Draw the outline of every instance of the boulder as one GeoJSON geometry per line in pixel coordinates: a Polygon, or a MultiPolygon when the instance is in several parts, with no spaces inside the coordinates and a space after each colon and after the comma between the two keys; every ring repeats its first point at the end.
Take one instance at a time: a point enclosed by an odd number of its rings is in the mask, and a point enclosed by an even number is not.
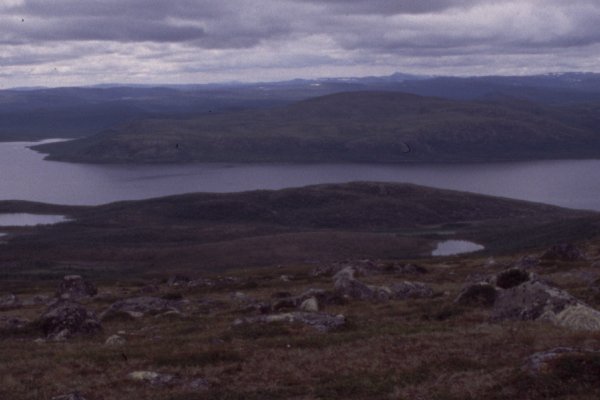
{"type": "Polygon", "coordinates": [[[347,321],[343,315],[333,315],[324,313],[302,312],[289,312],[291,313],[286,313],[266,315],[252,317],[240,318],[236,319],[233,323],[233,327],[249,324],[260,324],[281,322],[286,323],[301,323],[309,326],[320,332],[327,332],[345,325],[347,321]]]}
{"type": "Polygon", "coordinates": [[[335,274],[333,278],[334,282],[334,291],[340,295],[353,299],[365,300],[374,299],[377,297],[377,293],[372,288],[355,278],[355,270],[351,267],[347,267],[335,274]]]}
{"type": "Polygon", "coordinates": [[[40,326],[44,334],[48,339],[57,341],[69,339],[71,336],[96,334],[102,330],[100,323],[93,312],[88,311],[80,304],[70,301],[63,300],[51,306],[41,315],[37,321],[37,325],[40,326]]]}
{"type": "Polygon", "coordinates": [[[152,371],[135,371],[128,374],[128,378],[134,381],[146,383],[155,386],[163,386],[175,384],[176,378],[174,375],[168,374],[164,374],[152,371]]]}
{"type": "Polygon", "coordinates": [[[600,312],[580,301],[561,289],[551,286],[538,280],[533,280],[500,292],[497,298],[492,311],[492,320],[539,320],[551,322],[557,325],[576,330],[600,330],[600,312]]]}
{"type": "Polygon", "coordinates": [[[85,280],[80,275],[66,275],[63,279],[58,288],[55,295],[57,298],[65,300],[69,299],[74,300],[78,300],[83,298],[95,296],[97,293],[97,288],[92,283],[85,280]]]}
{"type": "Polygon", "coordinates": [[[160,313],[171,311],[179,311],[179,301],[169,300],[155,297],[143,296],[118,301],[112,304],[109,308],[102,312],[100,316],[101,320],[120,315],[125,315],[134,318],[140,318],[148,314],[156,315],[160,313]]]}
{"type": "Polygon", "coordinates": [[[455,300],[455,303],[468,306],[478,306],[491,307],[495,302],[498,292],[494,286],[486,282],[481,282],[466,286],[459,294],[455,300]]]}
{"type": "Polygon", "coordinates": [[[310,297],[302,302],[299,307],[301,311],[310,312],[318,312],[319,310],[319,305],[318,301],[316,297],[310,297]]]}
{"type": "Polygon", "coordinates": [[[125,345],[126,343],[126,339],[121,336],[117,335],[112,335],[105,341],[105,345],[110,346],[116,346],[114,347],[125,345]]]}
{"type": "Polygon", "coordinates": [[[20,301],[16,295],[12,294],[9,294],[4,296],[0,297],[0,311],[8,310],[13,309],[19,308],[23,306],[22,302],[20,301]]]}
{"type": "Polygon", "coordinates": [[[585,256],[583,252],[578,248],[574,245],[570,243],[562,243],[553,246],[549,249],[545,251],[541,258],[545,260],[566,261],[576,261],[585,260],[585,256]]]}
{"type": "Polygon", "coordinates": [[[391,298],[398,300],[412,299],[419,298],[428,298],[433,296],[433,290],[428,286],[423,283],[415,282],[403,281],[403,282],[394,284],[390,286],[391,298]]]}

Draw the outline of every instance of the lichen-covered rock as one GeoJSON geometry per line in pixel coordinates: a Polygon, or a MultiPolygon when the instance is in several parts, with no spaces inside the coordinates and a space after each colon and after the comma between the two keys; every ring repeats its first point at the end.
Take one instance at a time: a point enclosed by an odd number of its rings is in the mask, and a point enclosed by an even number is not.
{"type": "Polygon", "coordinates": [[[347,321],[343,315],[334,315],[323,313],[301,312],[291,312],[287,313],[275,314],[241,318],[236,319],[233,323],[234,327],[248,324],[265,323],[274,323],[278,322],[289,323],[301,323],[309,326],[320,332],[327,332],[345,325],[347,321]]]}
{"type": "Polygon", "coordinates": [[[578,248],[574,245],[570,243],[562,243],[553,246],[544,253],[541,258],[546,260],[567,261],[576,261],[585,260],[585,256],[583,252],[578,248]]]}
{"type": "Polygon", "coordinates": [[[468,306],[478,306],[491,307],[495,302],[498,292],[494,286],[486,282],[480,282],[466,286],[459,294],[455,300],[457,304],[468,306]]]}
{"type": "Polygon", "coordinates": [[[67,300],[67,299],[76,300],[97,295],[97,289],[94,284],[85,280],[80,275],[66,275],[63,279],[58,288],[55,295],[57,298],[67,300]]]}
{"type": "Polygon", "coordinates": [[[93,312],[88,311],[81,305],[77,303],[69,301],[62,301],[50,306],[39,318],[37,322],[46,337],[51,340],[65,340],[77,335],[85,335],[96,334],[102,330],[100,323],[93,312]]]}
{"type": "Polygon", "coordinates": [[[169,300],[155,297],[145,296],[143,297],[136,297],[118,301],[114,303],[100,315],[101,320],[120,315],[126,315],[133,318],[140,318],[148,314],[155,315],[169,311],[179,311],[179,301],[169,300]]]}
{"type": "Polygon", "coordinates": [[[535,280],[526,282],[518,286],[500,292],[493,309],[491,317],[495,320],[539,320],[551,322],[557,325],[576,330],[600,330],[600,312],[573,297],[565,291],[542,282],[535,280]]]}

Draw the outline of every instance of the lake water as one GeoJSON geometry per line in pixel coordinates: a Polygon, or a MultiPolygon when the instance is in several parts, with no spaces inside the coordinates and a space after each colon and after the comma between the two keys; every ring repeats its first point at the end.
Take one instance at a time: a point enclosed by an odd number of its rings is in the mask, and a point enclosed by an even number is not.
{"type": "Polygon", "coordinates": [[[460,190],[540,202],[574,208],[600,210],[600,160],[570,160],[458,165],[299,164],[198,164],[176,165],[93,165],[43,161],[43,155],[26,148],[33,143],[12,142],[0,144],[0,200],[15,199],[74,205],[93,205],[122,200],[130,200],[193,192],[230,192],[259,189],[276,189],[322,183],[336,183],[354,181],[406,182],[441,188],[460,190]]]}
{"type": "Polygon", "coordinates": [[[67,217],[60,215],[45,215],[22,213],[10,213],[8,214],[0,214],[0,226],[28,226],[43,225],[54,224],[68,221],[67,217]]]}
{"type": "Polygon", "coordinates": [[[432,256],[447,256],[468,253],[483,250],[484,246],[478,244],[473,242],[461,240],[446,240],[448,241],[439,242],[436,248],[432,252],[432,256]]]}

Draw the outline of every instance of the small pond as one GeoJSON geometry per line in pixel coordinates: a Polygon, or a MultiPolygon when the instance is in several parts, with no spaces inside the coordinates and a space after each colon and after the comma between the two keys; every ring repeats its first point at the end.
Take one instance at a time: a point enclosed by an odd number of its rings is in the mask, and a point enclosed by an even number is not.
{"type": "Polygon", "coordinates": [[[28,226],[43,225],[54,224],[69,221],[69,219],[62,215],[47,215],[23,213],[11,213],[9,214],[0,214],[0,226],[28,226]]]}
{"type": "Polygon", "coordinates": [[[438,243],[436,249],[433,249],[432,256],[447,256],[473,252],[483,250],[484,246],[478,244],[473,242],[462,240],[447,240],[438,243]]]}

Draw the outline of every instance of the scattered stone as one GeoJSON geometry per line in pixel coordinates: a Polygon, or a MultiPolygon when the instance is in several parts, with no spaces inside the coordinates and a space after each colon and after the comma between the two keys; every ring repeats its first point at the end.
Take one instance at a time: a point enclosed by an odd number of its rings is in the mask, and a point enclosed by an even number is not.
{"type": "Polygon", "coordinates": [[[500,292],[493,308],[492,316],[493,320],[539,320],[551,322],[557,325],[576,330],[600,330],[600,312],[594,309],[562,290],[537,280],[533,280],[500,292]]]}
{"type": "Polygon", "coordinates": [[[197,378],[192,380],[186,385],[188,389],[195,391],[204,391],[209,389],[210,388],[210,384],[207,379],[201,378],[197,378]]]}
{"type": "Polygon", "coordinates": [[[154,386],[162,386],[174,384],[176,379],[174,375],[167,374],[163,374],[151,371],[134,371],[128,375],[129,379],[135,381],[147,383],[154,386]]]}
{"type": "Polygon", "coordinates": [[[63,279],[58,288],[55,297],[65,300],[69,299],[74,300],[95,296],[98,292],[96,287],[91,282],[85,281],[80,275],[66,275],[63,279]]]}
{"type": "Polygon", "coordinates": [[[121,346],[126,344],[126,339],[118,335],[112,335],[105,341],[105,345],[110,346],[121,346]]]}
{"type": "Polygon", "coordinates": [[[139,295],[143,295],[154,294],[160,292],[160,287],[156,285],[146,285],[142,287],[136,292],[139,295]]]}
{"type": "Polygon", "coordinates": [[[291,282],[293,279],[294,278],[290,275],[281,275],[279,279],[283,282],[291,282]]]}
{"type": "Polygon", "coordinates": [[[584,253],[578,248],[574,245],[570,243],[562,243],[553,246],[544,253],[541,258],[545,260],[568,261],[576,261],[585,260],[584,253]]]}
{"type": "Polygon", "coordinates": [[[503,289],[509,289],[531,280],[532,277],[530,273],[518,268],[511,268],[500,273],[496,277],[495,282],[497,286],[503,289]]]}
{"type": "Polygon", "coordinates": [[[125,315],[134,318],[140,318],[148,314],[155,315],[169,311],[179,311],[180,302],[155,297],[146,296],[142,297],[136,297],[118,301],[114,303],[100,315],[100,320],[120,315],[125,315]]]}
{"type": "Polygon", "coordinates": [[[540,259],[534,255],[526,255],[517,261],[514,265],[515,268],[524,269],[528,269],[533,268],[538,266],[540,262],[540,259]]]}
{"type": "Polygon", "coordinates": [[[13,309],[19,308],[23,306],[22,302],[20,301],[16,295],[12,294],[9,294],[4,296],[0,297],[0,311],[8,310],[13,309]]]}
{"type": "Polygon", "coordinates": [[[428,270],[425,268],[416,264],[399,264],[393,263],[395,264],[385,264],[380,267],[385,272],[393,272],[399,274],[422,275],[428,273],[428,270]]]}
{"type": "Polygon", "coordinates": [[[12,331],[24,329],[28,325],[30,321],[24,318],[11,316],[0,316],[0,330],[12,331]]]}
{"type": "Polygon", "coordinates": [[[341,295],[346,296],[352,299],[367,300],[376,298],[377,293],[367,285],[355,279],[355,270],[351,267],[346,267],[334,275],[333,279],[334,281],[334,288],[335,292],[341,295]]]}
{"type": "Polygon", "coordinates": [[[413,282],[403,281],[405,282],[398,283],[391,285],[389,289],[391,290],[392,298],[398,300],[421,298],[428,298],[433,296],[433,290],[428,286],[422,283],[418,282],[413,282]]]}
{"type": "Polygon", "coordinates": [[[300,306],[300,310],[302,311],[309,312],[318,312],[319,310],[319,305],[318,301],[316,297],[310,297],[302,302],[300,306]]]}
{"type": "Polygon", "coordinates": [[[50,399],[52,400],[87,400],[78,392],[72,392],[72,393],[65,395],[55,396],[50,399]]]}
{"type": "MultiPolygon", "coordinates": [[[[600,360],[600,352],[598,351],[571,348],[567,347],[559,347],[545,351],[536,353],[526,359],[522,369],[526,373],[536,376],[553,372],[560,360],[568,359],[570,367],[577,363],[577,360],[584,361],[580,367],[582,367],[590,372],[598,372],[589,370],[592,363],[588,362],[592,358],[596,360],[593,364],[598,365],[598,360],[600,360]]],[[[572,372],[577,373],[574,369],[572,372]]]]}
{"type": "Polygon", "coordinates": [[[486,282],[482,282],[478,283],[472,284],[464,288],[459,294],[455,300],[457,304],[469,306],[482,306],[489,307],[493,306],[497,296],[497,289],[492,285],[486,282]]]}
{"type": "Polygon", "coordinates": [[[232,323],[234,327],[248,324],[263,323],[273,323],[277,322],[292,323],[300,323],[305,324],[321,332],[327,332],[345,325],[347,321],[343,315],[334,315],[323,313],[301,312],[291,312],[289,313],[275,314],[241,318],[237,319],[232,323]]]}
{"type": "Polygon", "coordinates": [[[167,285],[170,286],[188,286],[192,279],[186,276],[182,275],[175,275],[170,277],[167,281],[167,285]]]}
{"type": "Polygon", "coordinates": [[[66,340],[75,335],[86,335],[98,333],[102,330],[100,323],[93,312],[89,312],[80,304],[69,301],[62,301],[50,306],[39,318],[37,323],[41,328],[45,336],[49,339],[59,341],[66,340]]]}

